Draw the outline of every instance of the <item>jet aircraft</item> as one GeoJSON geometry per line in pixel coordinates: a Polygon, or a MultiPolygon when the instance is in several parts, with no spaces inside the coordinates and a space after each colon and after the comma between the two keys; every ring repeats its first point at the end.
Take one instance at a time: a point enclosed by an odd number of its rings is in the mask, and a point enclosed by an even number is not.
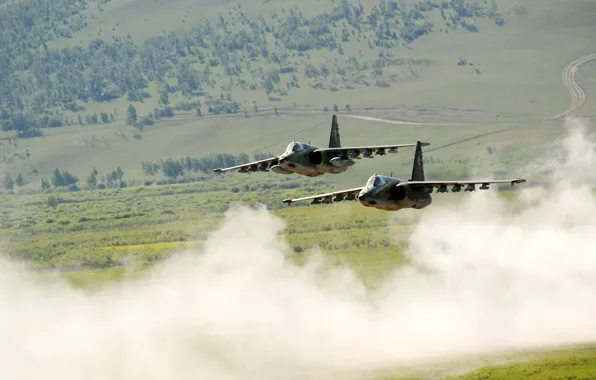
{"type": "MultiPolygon", "coordinates": [[[[341,147],[337,119],[336,115],[333,115],[329,144],[329,148],[320,148],[316,146],[295,141],[291,142],[284,153],[279,156],[226,168],[214,169],[214,172],[224,172],[236,170],[243,173],[262,171],[280,174],[298,174],[313,177],[328,173],[333,174],[343,173],[355,163],[354,159],[361,159],[360,154],[367,158],[373,158],[372,153],[376,151],[375,155],[383,155],[387,153],[397,153],[398,148],[416,146],[416,143],[408,144],[350,147],[341,147]]],[[[420,144],[424,146],[431,145],[425,142],[420,144]]]]}
{"type": "Polygon", "coordinates": [[[289,204],[300,201],[312,200],[311,204],[329,203],[347,200],[357,200],[364,206],[371,207],[387,211],[396,211],[407,208],[420,209],[427,207],[432,203],[431,194],[436,187],[438,193],[448,192],[447,186],[452,186],[451,192],[460,192],[462,187],[465,186],[464,191],[475,191],[477,185],[481,185],[480,189],[485,190],[489,188],[489,184],[510,183],[512,187],[515,183],[523,183],[527,181],[521,178],[508,180],[480,181],[426,181],[424,172],[422,156],[422,144],[419,140],[416,147],[411,179],[407,180],[375,174],[369,178],[365,186],[335,192],[285,200],[283,202],[289,204]]]}

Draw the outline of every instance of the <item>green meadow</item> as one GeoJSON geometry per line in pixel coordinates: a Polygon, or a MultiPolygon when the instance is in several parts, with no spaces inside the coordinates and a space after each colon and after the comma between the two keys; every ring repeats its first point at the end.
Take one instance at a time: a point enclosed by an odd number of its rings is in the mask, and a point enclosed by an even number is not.
{"type": "Polygon", "coordinates": [[[481,355],[471,358],[463,358],[455,362],[433,363],[423,367],[400,368],[401,375],[397,377],[389,375],[381,375],[377,378],[384,380],[411,380],[434,379],[450,380],[527,379],[537,380],[592,379],[596,374],[596,368],[595,351],[593,347],[585,346],[568,347],[551,350],[533,351],[513,351],[497,355],[481,355]]]}

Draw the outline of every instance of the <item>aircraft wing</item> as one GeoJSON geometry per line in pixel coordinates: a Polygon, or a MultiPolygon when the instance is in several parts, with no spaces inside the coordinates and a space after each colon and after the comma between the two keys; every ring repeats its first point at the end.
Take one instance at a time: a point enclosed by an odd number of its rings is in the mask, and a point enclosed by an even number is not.
{"type": "MultiPolygon", "coordinates": [[[[397,153],[399,148],[410,147],[416,147],[416,142],[411,144],[382,145],[368,146],[347,147],[329,148],[321,148],[316,150],[315,152],[333,152],[342,153],[347,155],[351,158],[358,158],[362,153],[363,157],[372,158],[372,153],[376,151],[376,155],[384,155],[386,151],[389,153],[397,153]]],[[[427,142],[423,142],[421,146],[427,146],[431,144],[427,142]]]]}
{"type": "Polygon", "coordinates": [[[272,166],[278,163],[280,157],[272,157],[267,159],[251,162],[244,164],[226,168],[222,168],[214,169],[214,172],[220,173],[229,171],[238,170],[241,172],[247,173],[249,171],[255,172],[256,171],[264,171],[268,170],[268,167],[272,166]]]}
{"type": "Polygon", "coordinates": [[[316,195],[298,198],[293,198],[284,199],[283,202],[288,204],[288,205],[294,202],[309,200],[314,200],[310,203],[314,204],[327,203],[337,202],[345,200],[355,200],[359,192],[365,187],[357,187],[359,188],[354,188],[340,191],[316,195]]]}
{"type": "Polygon", "coordinates": [[[408,186],[423,187],[429,187],[438,188],[437,192],[447,192],[446,186],[453,186],[451,192],[459,192],[462,186],[466,186],[465,191],[474,191],[476,186],[477,185],[481,185],[480,189],[484,190],[488,189],[490,184],[501,184],[508,183],[512,186],[516,184],[526,182],[526,180],[521,178],[516,179],[500,180],[493,180],[479,181],[475,180],[463,181],[413,181],[403,182],[408,184],[408,186]]]}

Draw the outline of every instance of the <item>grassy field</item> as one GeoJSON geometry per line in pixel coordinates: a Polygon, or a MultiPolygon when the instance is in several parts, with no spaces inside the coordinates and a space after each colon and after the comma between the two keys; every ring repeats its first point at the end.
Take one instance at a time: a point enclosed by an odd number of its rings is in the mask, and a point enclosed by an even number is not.
{"type": "Polygon", "coordinates": [[[439,364],[435,363],[427,367],[419,368],[401,369],[402,375],[396,377],[391,375],[378,377],[379,380],[423,380],[430,379],[453,380],[494,380],[523,379],[542,380],[591,379],[596,376],[596,348],[589,346],[581,346],[544,351],[523,351],[509,352],[499,356],[481,356],[463,359],[456,364],[452,362],[439,364]],[[463,372],[457,375],[452,372],[463,372]]]}
{"type": "MultiPolygon", "coordinates": [[[[388,228],[403,230],[401,226],[387,227],[387,214],[364,208],[356,204],[339,205],[335,208],[322,208],[288,207],[280,202],[282,198],[295,195],[297,191],[274,187],[267,191],[258,191],[258,184],[253,185],[255,191],[234,193],[229,190],[231,181],[224,180],[182,185],[171,185],[59,194],[22,196],[11,202],[13,207],[4,211],[2,231],[11,243],[13,255],[39,264],[60,267],[106,267],[105,259],[116,265],[125,263],[127,258],[138,258],[145,264],[165,257],[186,241],[199,246],[209,232],[218,226],[222,219],[222,213],[231,205],[238,202],[251,205],[264,204],[288,221],[287,238],[297,253],[301,253],[316,243],[328,251],[345,252],[347,256],[366,258],[371,255],[359,255],[360,247],[381,258],[391,253],[399,253],[401,249],[387,238],[388,228]],[[339,223],[324,223],[331,215],[332,219],[339,218],[339,223]],[[57,199],[55,207],[49,206],[49,198],[57,199]],[[376,233],[370,233],[380,227],[384,228],[376,233]],[[98,260],[95,263],[80,260],[98,260]]],[[[312,185],[303,185],[300,191],[324,191],[330,188],[312,179],[312,185]]]]}
{"type": "MultiPolygon", "coordinates": [[[[264,204],[287,223],[283,236],[293,248],[296,260],[302,261],[313,246],[320,246],[328,255],[335,255],[358,268],[371,280],[382,277],[383,273],[403,263],[404,242],[416,221],[426,210],[419,212],[408,210],[393,214],[363,207],[356,202],[330,205],[311,206],[307,203],[287,206],[280,201],[287,197],[329,191],[332,187],[316,179],[311,179],[295,189],[288,189],[288,184],[300,185],[290,180],[270,183],[270,189],[263,191],[258,181],[247,185],[247,190],[235,193],[230,190],[234,183],[227,178],[187,184],[31,195],[11,196],[3,198],[3,216],[0,232],[5,239],[5,249],[12,257],[27,261],[36,267],[69,270],[89,268],[109,269],[136,263],[143,267],[162,260],[180,249],[199,248],[210,232],[219,226],[223,219],[223,213],[233,204],[257,205],[264,204]]],[[[439,205],[465,199],[470,194],[447,194],[435,197],[434,203],[439,205]]],[[[516,192],[502,192],[503,197],[515,196],[516,192]]]]}
{"type": "Polygon", "coordinates": [[[493,366],[477,370],[462,376],[454,377],[454,379],[470,380],[491,379],[508,379],[519,378],[536,380],[547,379],[551,380],[575,378],[576,379],[593,379],[596,375],[596,351],[593,348],[576,352],[564,353],[565,352],[551,353],[545,359],[534,359],[524,363],[514,364],[510,366],[493,366]]]}

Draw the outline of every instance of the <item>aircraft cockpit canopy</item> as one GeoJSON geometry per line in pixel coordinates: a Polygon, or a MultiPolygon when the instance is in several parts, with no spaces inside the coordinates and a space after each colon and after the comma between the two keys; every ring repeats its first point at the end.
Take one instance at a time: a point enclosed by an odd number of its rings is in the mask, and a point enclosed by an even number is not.
{"type": "Polygon", "coordinates": [[[375,174],[369,178],[368,182],[366,187],[370,188],[374,187],[378,187],[386,185],[389,181],[389,179],[388,178],[384,176],[380,176],[375,174]]]}
{"type": "Polygon", "coordinates": [[[303,144],[299,142],[293,141],[288,145],[285,153],[288,154],[292,152],[299,152],[305,149],[303,144]]]}

